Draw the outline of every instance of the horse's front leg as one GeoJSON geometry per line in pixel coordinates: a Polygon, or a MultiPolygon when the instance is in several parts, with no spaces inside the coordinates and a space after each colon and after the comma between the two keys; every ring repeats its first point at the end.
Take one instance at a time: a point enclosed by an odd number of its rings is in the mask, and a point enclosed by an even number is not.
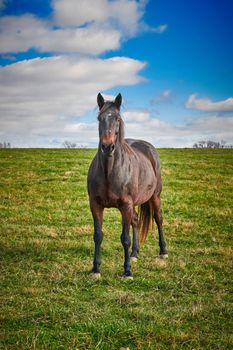
{"type": "Polygon", "coordinates": [[[94,241],[95,245],[94,254],[93,267],[92,271],[93,273],[93,277],[99,278],[100,276],[101,253],[100,249],[103,238],[102,226],[103,220],[103,208],[98,205],[95,203],[91,203],[91,210],[94,222],[94,241]]]}
{"type": "Polygon", "coordinates": [[[130,233],[130,226],[132,221],[133,215],[133,207],[132,205],[127,203],[123,205],[120,209],[122,216],[122,229],[121,240],[124,250],[124,273],[123,277],[128,278],[132,278],[131,266],[130,261],[130,256],[129,249],[131,244],[130,233]]]}

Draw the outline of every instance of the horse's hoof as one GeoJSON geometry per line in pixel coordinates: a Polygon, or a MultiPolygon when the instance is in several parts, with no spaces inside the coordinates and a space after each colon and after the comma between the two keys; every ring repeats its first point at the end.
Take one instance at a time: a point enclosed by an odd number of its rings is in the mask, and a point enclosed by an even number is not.
{"type": "Polygon", "coordinates": [[[160,254],[159,258],[160,256],[160,259],[167,259],[168,258],[168,254],[160,254]]]}
{"type": "Polygon", "coordinates": [[[125,280],[133,280],[133,275],[124,275],[126,274],[122,275],[122,279],[125,280]]]}
{"type": "Polygon", "coordinates": [[[101,274],[99,273],[92,273],[91,276],[93,279],[100,279],[101,278],[101,274]]]}
{"type": "Polygon", "coordinates": [[[131,257],[131,262],[137,262],[138,258],[134,256],[131,257]]]}

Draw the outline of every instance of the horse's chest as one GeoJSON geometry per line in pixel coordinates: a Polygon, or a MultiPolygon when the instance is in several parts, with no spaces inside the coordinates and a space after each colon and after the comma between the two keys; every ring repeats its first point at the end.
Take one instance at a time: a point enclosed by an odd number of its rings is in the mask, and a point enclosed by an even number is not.
{"type": "Polygon", "coordinates": [[[116,183],[112,182],[112,183],[105,184],[103,185],[101,184],[98,189],[98,193],[96,193],[96,199],[99,203],[101,205],[105,207],[120,207],[125,198],[129,196],[130,194],[130,189],[127,183],[116,183]]]}
{"type": "Polygon", "coordinates": [[[105,195],[102,194],[98,195],[95,196],[95,201],[100,205],[103,207],[109,208],[114,207],[118,208],[121,201],[120,197],[116,195],[113,193],[105,193],[105,195]]]}

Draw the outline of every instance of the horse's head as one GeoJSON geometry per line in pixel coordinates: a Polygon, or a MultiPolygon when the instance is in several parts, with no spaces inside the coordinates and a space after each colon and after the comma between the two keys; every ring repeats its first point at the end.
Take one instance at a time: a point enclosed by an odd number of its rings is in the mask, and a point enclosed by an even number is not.
{"type": "Polygon", "coordinates": [[[99,128],[100,148],[102,152],[105,156],[112,156],[115,150],[116,144],[119,138],[119,134],[121,129],[122,120],[120,114],[120,109],[122,98],[121,94],[118,94],[114,101],[104,101],[103,96],[99,93],[97,97],[97,101],[99,108],[98,121],[99,119],[99,128]]]}

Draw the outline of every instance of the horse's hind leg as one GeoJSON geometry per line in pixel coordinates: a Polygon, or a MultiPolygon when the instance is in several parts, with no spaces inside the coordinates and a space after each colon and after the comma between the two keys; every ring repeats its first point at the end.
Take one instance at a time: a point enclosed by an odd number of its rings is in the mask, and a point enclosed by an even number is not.
{"type": "Polygon", "coordinates": [[[138,257],[139,250],[138,233],[138,215],[134,208],[133,216],[131,224],[133,231],[133,243],[132,248],[131,259],[132,261],[136,261],[138,257]]]}
{"type": "Polygon", "coordinates": [[[163,220],[162,215],[161,204],[160,195],[154,195],[151,200],[152,201],[154,216],[154,218],[158,228],[159,238],[160,256],[162,258],[167,258],[168,256],[166,245],[163,233],[163,229],[162,224],[163,226],[163,220]]]}

